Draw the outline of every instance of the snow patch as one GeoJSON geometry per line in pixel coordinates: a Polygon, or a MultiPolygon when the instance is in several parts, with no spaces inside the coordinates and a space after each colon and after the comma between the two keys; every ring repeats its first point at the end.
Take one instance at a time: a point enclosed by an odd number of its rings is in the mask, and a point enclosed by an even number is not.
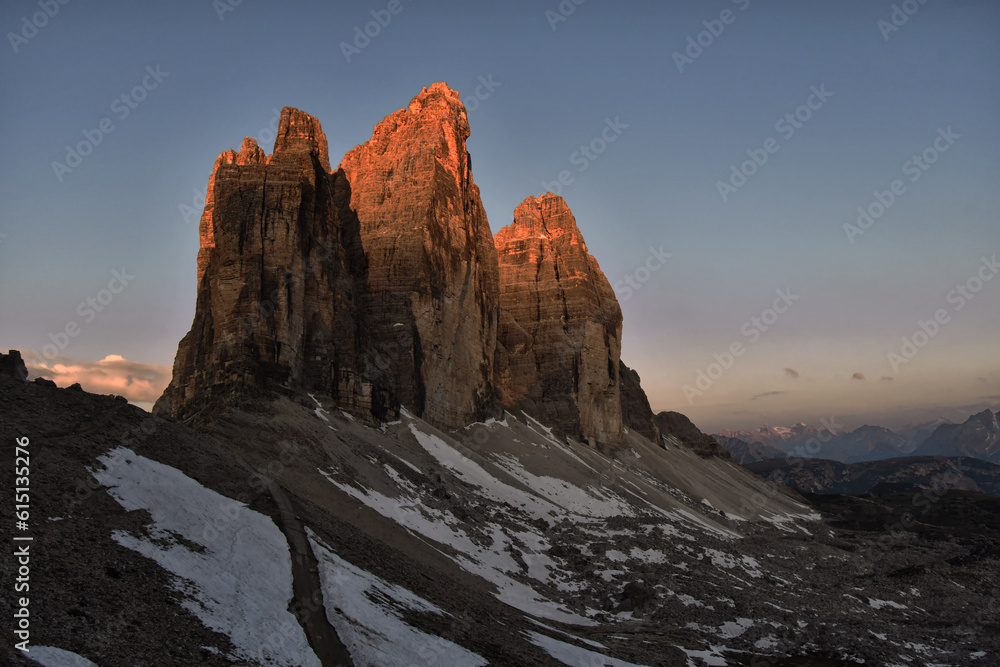
{"type": "Polygon", "coordinates": [[[615,516],[636,516],[628,503],[607,489],[594,488],[584,489],[559,478],[535,475],[526,470],[517,459],[508,454],[496,455],[498,465],[515,478],[540,495],[568,512],[586,517],[603,518],[615,516]]]}
{"type": "Polygon", "coordinates": [[[738,637],[745,633],[754,624],[753,620],[746,618],[738,618],[735,622],[731,621],[725,623],[719,627],[718,632],[723,638],[729,639],[738,637]]]}
{"type": "Polygon", "coordinates": [[[229,636],[236,649],[231,657],[238,661],[259,661],[270,666],[321,667],[300,625],[287,609],[293,595],[290,553],[286,539],[271,519],[207,488],[176,469],[138,455],[121,446],[98,458],[106,469],[91,473],[126,511],[147,510],[152,519],[145,535],[137,536],[118,530],[111,535],[116,542],[153,560],[175,576],[173,587],[185,597],[182,606],[196,616],[206,627],[229,636]]]}
{"type": "MultiPolygon", "coordinates": [[[[485,524],[490,533],[491,545],[483,547],[472,540],[452,514],[426,506],[417,494],[403,492],[398,498],[391,498],[371,489],[360,490],[355,487],[338,481],[325,471],[320,470],[321,474],[342,491],[389,519],[418,535],[454,548],[459,554],[450,556],[460,567],[495,584],[498,590],[496,597],[501,601],[515,608],[535,616],[575,625],[596,625],[594,621],[563,609],[525,584],[511,577],[512,573],[521,572],[522,568],[510,555],[509,550],[513,543],[500,527],[494,524],[485,524]]],[[[542,568],[553,562],[546,555],[522,551],[522,558],[529,563],[535,558],[537,568],[542,568]]],[[[529,568],[529,572],[542,576],[542,570],[529,568]]]]}
{"type": "Polygon", "coordinates": [[[609,657],[603,654],[569,644],[535,632],[529,632],[525,634],[531,643],[547,651],[550,656],[564,664],[573,666],[588,665],[600,665],[604,667],[642,667],[642,666],[609,657]]]}
{"type": "Polygon", "coordinates": [[[688,667],[698,667],[701,665],[707,665],[711,667],[726,667],[728,663],[718,652],[722,650],[727,650],[727,647],[721,647],[711,646],[709,651],[689,650],[679,647],[688,656],[688,667]],[[694,658],[699,660],[702,662],[695,662],[694,658]]]}
{"type": "Polygon", "coordinates": [[[868,602],[871,607],[877,610],[887,607],[898,609],[907,609],[906,606],[893,601],[880,600],[876,599],[869,599],[868,602]]]}
{"type": "Polygon", "coordinates": [[[543,499],[502,482],[479,465],[440,438],[420,431],[415,423],[410,423],[409,427],[418,443],[442,465],[469,483],[479,487],[491,498],[502,503],[507,503],[514,507],[519,507],[541,518],[551,518],[562,513],[557,506],[543,499]]]}
{"type": "Polygon", "coordinates": [[[318,539],[314,532],[307,529],[310,544],[319,564],[319,572],[328,619],[346,645],[357,667],[409,667],[417,665],[458,665],[480,667],[489,664],[482,657],[446,639],[423,632],[403,621],[403,613],[407,611],[428,614],[452,616],[423,598],[400,586],[392,584],[340,558],[318,539]]]}
{"type": "Polygon", "coordinates": [[[21,654],[46,667],[98,667],[95,663],[75,653],[54,647],[46,646],[30,646],[30,652],[21,654]]]}

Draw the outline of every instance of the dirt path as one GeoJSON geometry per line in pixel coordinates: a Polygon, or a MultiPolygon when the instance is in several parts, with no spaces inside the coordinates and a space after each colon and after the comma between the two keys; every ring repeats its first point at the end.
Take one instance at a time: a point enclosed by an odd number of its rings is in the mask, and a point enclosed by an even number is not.
{"type": "Polygon", "coordinates": [[[279,508],[281,520],[281,528],[290,546],[292,562],[294,610],[315,653],[324,667],[354,667],[349,652],[328,620],[322,602],[322,592],[317,562],[308,542],[303,526],[293,511],[290,499],[281,487],[271,479],[265,477],[269,491],[279,508]]]}

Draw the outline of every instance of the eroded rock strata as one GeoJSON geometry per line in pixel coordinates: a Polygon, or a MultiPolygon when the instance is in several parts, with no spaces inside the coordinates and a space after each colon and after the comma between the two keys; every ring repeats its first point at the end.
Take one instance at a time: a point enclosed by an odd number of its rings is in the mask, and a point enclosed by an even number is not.
{"type": "Polygon", "coordinates": [[[638,373],[621,362],[619,367],[620,393],[620,398],[623,426],[639,433],[656,443],[660,443],[660,430],[656,423],[654,414],[651,408],[647,397],[640,384],[640,377],[638,373]]]}
{"type": "Polygon", "coordinates": [[[281,387],[321,391],[337,398],[346,407],[382,415],[394,405],[385,388],[371,382],[363,374],[364,318],[357,305],[366,270],[357,219],[349,207],[350,187],[342,172],[330,173],[326,139],[318,120],[294,108],[283,109],[273,154],[267,156],[250,137],[245,139],[239,152],[230,150],[220,154],[210,179],[205,210],[201,219],[196,314],[190,331],[179,344],[171,383],[157,404],[157,410],[182,417],[196,413],[206,400],[248,389],[281,387]]]}
{"type": "Polygon", "coordinates": [[[458,427],[499,413],[492,378],[498,315],[497,257],[487,217],[471,172],[471,159],[464,143],[470,134],[466,111],[457,93],[441,82],[423,90],[404,108],[388,116],[375,127],[372,139],[348,152],[340,165],[351,185],[351,206],[360,221],[360,233],[368,265],[367,288],[361,303],[370,320],[375,378],[392,387],[401,403],[436,426],[458,427]]]}
{"type": "Polygon", "coordinates": [[[571,211],[562,198],[549,193],[539,198],[529,197],[516,208],[513,222],[499,231],[495,238],[499,259],[501,318],[499,338],[510,367],[501,387],[508,409],[522,409],[563,434],[590,442],[615,442],[620,436],[622,421],[619,384],[622,314],[611,285],[588,250],[571,211]]]}
{"type": "Polygon", "coordinates": [[[217,398],[266,389],[318,391],[334,398],[340,406],[376,421],[395,414],[401,405],[438,427],[452,429],[508,411],[524,411],[562,434],[594,444],[618,442],[623,424],[655,439],[659,433],[637,375],[620,364],[621,310],[611,286],[587,248],[571,210],[559,196],[530,197],[515,209],[513,222],[493,237],[473,176],[466,141],[470,133],[466,111],[456,91],[439,82],[421,91],[407,106],[376,124],[371,140],[349,151],[335,171],[331,168],[326,137],[317,119],[293,108],[283,109],[272,155],[267,154],[251,139],[219,156],[211,175],[200,230],[197,306],[192,328],[179,345],[172,381],[157,405],[158,412],[189,418],[217,398]]]}

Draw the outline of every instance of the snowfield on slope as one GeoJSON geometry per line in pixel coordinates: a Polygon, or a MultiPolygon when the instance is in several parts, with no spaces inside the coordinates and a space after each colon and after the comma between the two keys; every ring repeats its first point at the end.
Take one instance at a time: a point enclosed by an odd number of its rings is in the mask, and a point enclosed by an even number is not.
{"type": "MultiPolygon", "coordinates": [[[[737,544],[743,537],[715,517],[707,517],[687,494],[659,480],[655,485],[644,483],[652,475],[640,466],[653,464],[657,457],[637,455],[636,445],[627,449],[630,461],[624,465],[584,446],[560,442],[533,419],[523,424],[511,418],[469,425],[463,432],[480,447],[435,432],[428,425],[403,410],[400,427],[385,435],[405,444],[409,461],[397,454],[382,462],[365,455],[375,477],[366,479],[337,465],[317,471],[339,490],[421,538],[465,570],[493,583],[495,598],[531,616],[578,626],[593,626],[601,607],[585,603],[565,606],[590,586],[586,577],[568,561],[550,554],[550,533],[557,525],[571,524],[581,539],[603,540],[615,534],[606,522],[627,520],[636,526],[620,534],[630,540],[642,533],[663,535],[677,549],[676,537],[697,543],[698,537],[737,544]],[[406,478],[395,459],[420,476],[442,469],[461,482],[453,500],[477,517],[471,521],[440,501],[433,488],[406,478]],[[598,468],[613,465],[614,487],[598,468]]],[[[580,548],[604,582],[628,581],[635,571],[670,561],[664,551],[648,546],[591,553],[584,542],[580,548]]],[[[754,579],[762,575],[757,559],[714,549],[700,552],[683,547],[686,561],[705,559],[724,576],[732,579],[736,567],[754,579]]],[[[702,485],[720,483],[728,490],[732,482],[726,475],[720,480],[701,480],[702,485]]],[[[690,563],[681,562],[673,567],[687,572],[690,563]]]]}
{"type": "Polygon", "coordinates": [[[643,667],[643,666],[609,657],[603,654],[560,641],[536,632],[530,632],[526,634],[532,643],[544,649],[554,658],[564,664],[576,667],[588,667],[592,665],[604,667],[643,667]]]}
{"type": "Polygon", "coordinates": [[[37,663],[46,667],[98,667],[95,663],[75,653],[54,647],[46,646],[31,646],[29,652],[25,655],[37,663]]]}
{"type": "Polygon", "coordinates": [[[402,620],[402,611],[452,616],[409,590],[388,582],[340,558],[311,531],[307,529],[310,543],[318,562],[327,616],[348,648],[356,667],[411,667],[421,665],[460,665],[464,667],[479,667],[489,664],[482,657],[446,639],[420,631],[402,620]]]}
{"type": "Polygon", "coordinates": [[[481,531],[489,534],[491,544],[487,547],[479,546],[453,515],[427,506],[416,490],[408,491],[402,486],[399,496],[392,498],[371,489],[363,491],[337,480],[327,472],[319,471],[335,486],[377,512],[416,534],[428,539],[453,548],[461,554],[453,559],[462,568],[494,584],[497,589],[497,598],[513,607],[535,616],[577,625],[594,625],[590,619],[566,610],[511,575],[520,571],[521,567],[511,554],[511,550],[518,552],[523,560],[533,564],[537,577],[539,567],[548,570],[551,559],[526,545],[530,542],[538,547],[545,544],[545,539],[527,525],[517,533],[522,539],[507,534],[501,526],[491,523],[481,526],[481,531]]]}
{"type": "Polygon", "coordinates": [[[182,604],[209,628],[229,636],[236,648],[232,660],[254,660],[273,667],[322,667],[298,622],[287,609],[293,595],[291,561],[287,540],[270,518],[207,488],[176,469],[138,455],[128,448],[119,447],[98,458],[105,468],[91,473],[126,511],[147,510],[153,520],[142,536],[115,530],[113,540],[153,560],[175,576],[174,589],[185,597],[182,604]]]}

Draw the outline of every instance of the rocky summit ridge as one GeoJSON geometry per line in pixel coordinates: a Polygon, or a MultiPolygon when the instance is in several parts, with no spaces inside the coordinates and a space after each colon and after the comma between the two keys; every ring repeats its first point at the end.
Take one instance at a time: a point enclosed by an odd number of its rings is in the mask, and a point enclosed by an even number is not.
{"type": "Polygon", "coordinates": [[[272,154],[266,154],[251,138],[219,155],[210,178],[200,229],[197,306],[192,328],[178,346],[171,383],[155,406],[158,413],[189,419],[226,397],[271,390],[322,392],[344,409],[376,422],[398,415],[400,407],[440,428],[452,429],[501,415],[503,409],[525,412],[563,435],[593,444],[615,444],[625,426],[654,437],[658,432],[637,375],[621,365],[622,313],[613,290],[587,246],[566,201],[552,193],[528,198],[515,209],[512,222],[493,236],[472,172],[466,141],[471,131],[460,95],[443,83],[435,83],[375,126],[371,139],[349,151],[335,170],[331,167],[326,136],[318,120],[292,107],[283,108],[272,154]],[[628,396],[623,421],[622,392],[628,396]]]}
{"type": "Polygon", "coordinates": [[[441,82],[423,90],[406,108],[391,114],[375,127],[372,139],[348,152],[340,166],[352,188],[351,206],[359,218],[361,240],[368,263],[367,282],[359,305],[367,315],[378,363],[368,367],[378,381],[388,386],[403,405],[432,423],[448,427],[460,427],[498,412],[492,376],[498,315],[497,255],[479,191],[472,178],[471,159],[464,143],[471,133],[465,109],[457,93],[441,82]]]}
{"type": "Polygon", "coordinates": [[[516,208],[513,221],[494,236],[500,260],[501,344],[506,354],[508,371],[501,379],[506,405],[531,413],[560,432],[590,441],[610,442],[618,437],[622,424],[619,383],[622,313],[611,285],[588,250],[571,211],[561,197],[548,193],[538,198],[529,197],[516,208]]]}

